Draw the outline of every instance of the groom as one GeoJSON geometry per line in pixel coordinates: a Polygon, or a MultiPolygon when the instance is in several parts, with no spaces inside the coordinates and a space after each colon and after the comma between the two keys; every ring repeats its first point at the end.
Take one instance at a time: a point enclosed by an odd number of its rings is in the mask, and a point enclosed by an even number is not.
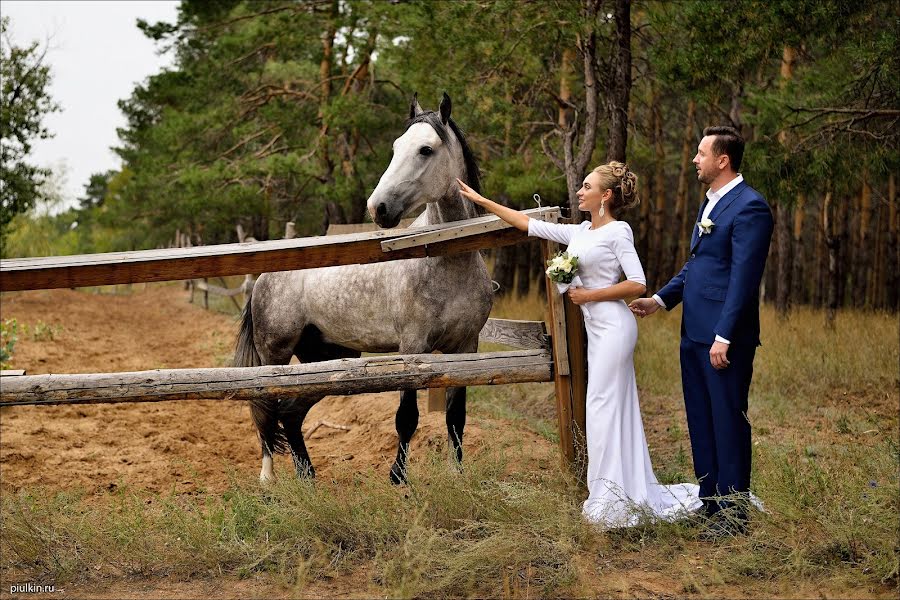
{"type": "Polygon", "coordinates": [[[751,469],[751,428],[747,417],[748,397],[755,351],[759,341],[759,289],[773,229],[772,213],[764,198],[744,181],[739,171],[744,149],[744,139],[733,127],[716,126],[705,128],[694,161],[700,181],[710,186],[700,210],[691,240],[689,259],[679,273],[653,297],[634,300],[629,306],[635,314],[642,317],[654,314],[660,307],[671,310],[683,300],[682,337],[680,351],[683,389],[695,470],[707,516],[713,517],[714,530],[744,530],[751,469]],[[732,506],[732,519],[725,519],[720,511],[732,506]]]}

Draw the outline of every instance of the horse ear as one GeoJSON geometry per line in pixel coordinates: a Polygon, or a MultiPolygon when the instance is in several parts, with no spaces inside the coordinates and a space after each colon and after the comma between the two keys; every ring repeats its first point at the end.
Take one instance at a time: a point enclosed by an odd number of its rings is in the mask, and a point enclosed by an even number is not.
{"type": "Polygon", "coordinates": [[[411,101],[410,106],[409,118],[412,119],[420,115],[424,112],[418,102],[417,97],[417,91],[413,96],[411,101]]]}
{"type": "Polygon", "coordinates": [[[444,91],[442,98],[439,109],[441,117],[442,122],[445,126],[447,124],[450,117],[451,111],[451,100],[448,94],[444,91]]]}

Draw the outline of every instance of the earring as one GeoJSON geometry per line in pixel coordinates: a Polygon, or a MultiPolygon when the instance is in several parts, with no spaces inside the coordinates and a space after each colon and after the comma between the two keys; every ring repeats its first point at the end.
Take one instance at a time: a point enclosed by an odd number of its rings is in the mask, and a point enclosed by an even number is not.
{"type": "Polygon", "coordinates": [[[599,212],[599,216],[602,217],[605,215],[605,203],[601,203],[600,209],[599,212]]]}

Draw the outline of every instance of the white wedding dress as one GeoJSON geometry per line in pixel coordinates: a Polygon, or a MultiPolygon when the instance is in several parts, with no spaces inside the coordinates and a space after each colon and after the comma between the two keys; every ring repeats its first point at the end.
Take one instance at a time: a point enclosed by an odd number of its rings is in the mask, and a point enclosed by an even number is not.
{"type": "MultiPolygon", "coordinates": [[[[588,380],[586,404],[586,440],[588,455],[587,481],[590,495],[583,505],[583,514],[589,521],[608,528],[634,526],[644,517],[671,520],[686,516],[702,507],[698,486],[693,484],[660,485],[653,472],[640,413],[633,359],[637,336],[637,321],[623,300],[585,303],[582,307],[588,342],[588,380]]],[[[530,219],[528,234],[567,245],[569,254],[579,256],[577,273],[585,289],[601,289],[617,284],[623,273],[628,280],[646,284],[643,269],[634,247],[632,230],[626,222],[614,221],[593,230],[590,221],[575,225],[556,224],[530,219]]]]}

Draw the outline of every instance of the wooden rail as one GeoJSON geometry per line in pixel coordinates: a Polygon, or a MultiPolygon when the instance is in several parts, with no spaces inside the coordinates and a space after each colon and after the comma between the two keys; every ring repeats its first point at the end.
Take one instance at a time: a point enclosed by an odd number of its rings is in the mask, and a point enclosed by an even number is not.
{"type": "MultiPolygon", "coordinates": [[[[353,234],[218,245],[55,257],[15,259],[0,261],[0,291],[30,290],[192,279],[197,278],[292,270],[443,255],[514,244],[527,239],[527,234],[507,225],[493,215],[469,220],[413,229],[395,229],[353,234]],[[417,235],[439,232],[446,229],[455,232],[452,237],[385,252],[381,244],[386,241],[417,235]]],[[[550,215],[559,215],[558,207],[532,209],[526,212],[534,218],[546,219],[550,215]]]]}
{"type": "Polygon", "coordinates": [[[291,399],[329,395],[344,395],[399,390],[552,381],[553,357],[545,350],[461,354],[433,354],[385,356],[335,360],[304,364],[239,368],[181,369],[120,373],[43,375],[0,377],[0,406],[142,402],[181,400],[249,400],[257,398],[291,399]]]}

